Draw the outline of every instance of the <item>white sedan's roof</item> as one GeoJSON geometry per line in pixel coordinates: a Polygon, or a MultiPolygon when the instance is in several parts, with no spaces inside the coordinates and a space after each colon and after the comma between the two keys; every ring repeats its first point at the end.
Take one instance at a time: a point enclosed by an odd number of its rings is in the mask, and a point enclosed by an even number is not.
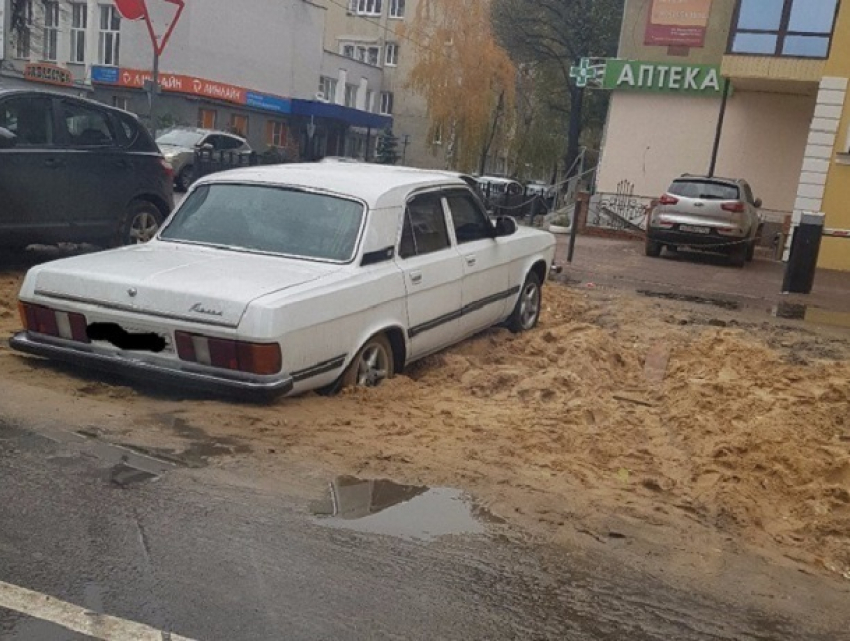
{"type": "Polygon", "coordinates": [[[442,172],[363,163],[297,163],[243,168],[217,173],[204,178],[200,183],[239,182],[267,183],[325,190],[362,199],[370,206],[375,205],[379,198],[388,192],[400,189],[404,191],[431,186],[448,185],[466,187],[466,182],[442,172]]]}

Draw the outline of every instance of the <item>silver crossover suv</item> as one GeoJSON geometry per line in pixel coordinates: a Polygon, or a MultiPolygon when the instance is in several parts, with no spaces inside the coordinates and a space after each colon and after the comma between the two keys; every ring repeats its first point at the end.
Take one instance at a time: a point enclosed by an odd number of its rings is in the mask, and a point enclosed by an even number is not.
{"type": "Polygon", "coordinates": [[[664,247],[674,250],[680,247],[689,247],[727,254],[732,264],[739,267],[752,260],[759,231],[760,219],[758,211],[762,204],[761,200],[754,197],[750,185],[744,180],[707,177],[686,174],[675,180],[648,216],[645,250],[647,256],[658,257],[664,247]]]}
{"type": "Polygon", "coordinates": [[[156,141],[166,160],[172,165],[176,187],[185,192],[195,180],[194,158],[196,150],[205,149],[217,152],[236,152],[242,154],[251,152],[251,147],[245,139],[236,135],[219,131],[194,128],[179,127],[172,129],[159,137],[156,141]]]}

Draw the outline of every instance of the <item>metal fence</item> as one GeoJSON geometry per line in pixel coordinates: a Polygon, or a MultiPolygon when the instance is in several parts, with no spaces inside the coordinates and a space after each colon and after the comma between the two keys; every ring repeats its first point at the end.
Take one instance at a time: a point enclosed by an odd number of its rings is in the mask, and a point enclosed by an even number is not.
{"type": "Polygon", "coordinates": [[[199,178],[217,172],[243,167],[279,164],[287,162],[285,155],[275,152],[260,154],[256,152],[220,151],[205,149],[200,149],[195,151],[194,165],[195,177],[199,178]]]}

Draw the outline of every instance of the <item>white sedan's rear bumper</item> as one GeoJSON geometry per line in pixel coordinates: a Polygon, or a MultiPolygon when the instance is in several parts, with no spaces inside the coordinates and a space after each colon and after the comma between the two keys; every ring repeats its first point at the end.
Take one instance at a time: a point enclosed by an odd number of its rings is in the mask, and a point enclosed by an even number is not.
{"type": "Polygon", "coordinates": [[[153,359],[139,353],[126,351],[105,353],[90,345],[28,332],[20,332],[10,340],[10,346],[19,351],[68,363],[73,365],[126,376],[134,379],[166,386],[172,392],[182,387],[214,394],[245,396],[253,398],[269,398],[292,391],[294,383],[292,376],[285,374],[261,376],[229,371],[180,362],[174,364],[153,359]]]}

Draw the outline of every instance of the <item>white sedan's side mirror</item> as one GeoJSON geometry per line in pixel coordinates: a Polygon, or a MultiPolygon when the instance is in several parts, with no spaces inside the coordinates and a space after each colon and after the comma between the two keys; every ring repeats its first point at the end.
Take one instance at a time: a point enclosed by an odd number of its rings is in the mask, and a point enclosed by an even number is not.
{"type": "Polygon", "coordinates": [[[507,216],[501,216],[496,219],[494,226],[495,234],[496,237],[503,237],[510,236],[516,233],[518,229],[516,221],[512,218],[507,216]]]}

